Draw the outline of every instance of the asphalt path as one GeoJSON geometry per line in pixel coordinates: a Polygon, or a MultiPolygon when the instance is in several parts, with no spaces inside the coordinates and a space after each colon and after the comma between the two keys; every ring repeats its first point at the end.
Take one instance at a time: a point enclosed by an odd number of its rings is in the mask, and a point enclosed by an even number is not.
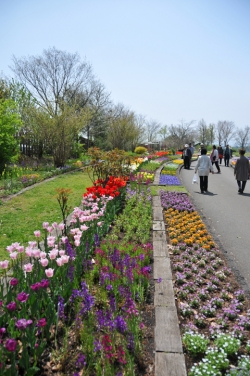
{"type": "Polygon", "coordinates": [[[247,182],[244,194],[238,194],[238,188],[237,183],[234,177],[234,169],[231,167],[225,167],[223,161],[221,166],[221,174],[217,174],[216,168],[214,164],[214,174],[209,174],[208,181],[208,194],[201,194],[199,184],[192,184],[192,180],[197,161],[193,161],[189,170],[182,168],[179,172],[180,179],[190,194],[191,199],[219,248],[224,254],[229,266],[232,270],[241,286],[250,297],[250,180],[247,182]]]}

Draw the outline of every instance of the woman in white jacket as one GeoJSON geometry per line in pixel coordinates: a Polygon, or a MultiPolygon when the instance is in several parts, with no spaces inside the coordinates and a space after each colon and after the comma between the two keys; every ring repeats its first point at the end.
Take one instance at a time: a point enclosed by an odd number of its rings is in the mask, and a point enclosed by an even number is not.
{"type": "Polygon", "coordinates": [[[218,163],[219,159],[219,154],[217,148],[216,150],[216,145],[213,145],[212,150],[210,155],[210,159],[213,166],[215,164],[217,171],[217,173],[221,173],[220,168],[218,163]]]}
{"type": "Polygon", "coordinates": [[[201,193],[206,193],[208,188],[208,176],[210,172],[214,173],[212,164],[210,159],[211,158],[206,155],[207,154],[207,150],[205,149],[201,149],[201,155],[198,159],[198,161],[195,168],[195,172],[196,174],[198,170],[198,174],[200,179],[200,187],[201,193]]]}

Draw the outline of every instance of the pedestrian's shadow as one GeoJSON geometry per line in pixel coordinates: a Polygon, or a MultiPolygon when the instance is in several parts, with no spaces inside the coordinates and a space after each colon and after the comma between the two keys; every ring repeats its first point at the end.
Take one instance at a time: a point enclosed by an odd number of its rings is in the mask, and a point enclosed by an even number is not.
{"type": "Polygon", "coordinates": [[[244,196],[242,197],[246,196],[250,197],[250,193],[245,193],[241,194],[238,194],[238,196],[244,196]]]}
{"type": "Polygon", "coordinates": [[[212,196],[219,195],[212,192],[208,191],[206,193],[202,193],[199,191],[194,192],[202,195],[205,196],[212,196]]]}

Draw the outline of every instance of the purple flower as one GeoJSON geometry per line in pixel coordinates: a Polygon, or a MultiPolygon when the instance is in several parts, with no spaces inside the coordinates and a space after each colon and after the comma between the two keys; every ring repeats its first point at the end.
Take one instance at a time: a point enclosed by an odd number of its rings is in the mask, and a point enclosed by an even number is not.
{"type": "Polygon", "coordinates": [[[16,302],[12,301],[14,302],[10,302],[10,303],[6,305],[6,308],[10,311],[15,311],[17,307],[16,302]]]}
{"type": "Polygon", "coordinates": [[[42,287],[40,282],[35,282],[37,283],[33,284],[30,286],[33,291],[37,291],[40,290],[41,286],[42,287]]]}
{"type": "Polygon", "coordinates": [[[14,339],[7,339],[5,345],[5,349],[6,347],[7,351],[13,352],[16,351],[17,345],[17,341],[14,339]]]}
{"type": "Polygon", "coordinates": [[[3,334],[6,333],[6,328],[0,328],[0,338],[2,338],[3,334]]]}
{"type": "Polygon", "coordinates": [[[99,340],[95,339],[97,340],[94,340],[94,352],[101,351],[102,347],[102,346],[99,340]]]}
{"type": "Polygon", "coordinates": [[[12,280],[11,278],[10,285],[12,286],[16,286],[18,283],[18,279],[14,278],[12,280]]]}
{"type": "Polygon", "coordinates": [[[40,281],[40,283],[41,287],[47,289],[45,288],[49,287],[50,281],[48,279],[44,279],[40,281]]]}
{"type": "Polygon", "coordinates": [[[20,330],[24,330],[28,327],[27,326],[32,324],[33,322],[32,320],[20,319],[15,323],[15,326],[20,330]]]}
{"type": "Polygon", "coordinates": [[[119,332],[123,334],[127,329],[127,325],[123,317],[121,316],[117,316],[114,321],[115,321],[116,328],[119,332]]]}
{"type": "Polygon", "coordinates": [[[42,319],[38,320],[37,325],[38,327],[42,327],[46,326],[47,322],[46,323],[46,318],[40,318],[42,319]]]}
{"type": "Polygon", "coordinates": [[[161,173],[160,178],[159,184],[162,185],[173,185],[180,186],[181,184],[179,179],[175,176],[163,174],[162,175],[161,173]]]}
{"type": "Polygon", "coordinates": [[[27,301],[29,296],[29,294],[24,293],[26,292],[22,292],[17,295],[17,300],[23,303],[27,301]]]}
{"type": "Polygon", "coordinates": [[[86,358],[84,354],[82,352],[80,355],[79,353],[76,363],[76,367],[80,369],[81,369],[86,366],[86,358]]]}
{"type": "Polygon", "coordinates": [[[113,288],[111,284],[109,284],[106,286],[106,290],[111,291],[113,288]]]}

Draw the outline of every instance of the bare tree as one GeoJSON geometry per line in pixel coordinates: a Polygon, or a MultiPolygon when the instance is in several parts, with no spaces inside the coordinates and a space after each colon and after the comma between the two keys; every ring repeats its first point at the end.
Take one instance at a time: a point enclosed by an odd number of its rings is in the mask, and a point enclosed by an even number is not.
{"type": "Polygon", "coordinates": [[[161,129],[161,124],[154,120],[151,120],[146,122],[146,127],[147,141],[150,142],[155,142],[160,129],[161,129]]]}
{"type": "Polygon", "coordinates": [[[246,125],[244,129],[236,129],[234,138],[237,144],[240,148],[246,148],[248,146],[250,139],[250,127],[246,125]]]}
{"type": "MultiPolygon", "coordinates": [[[[68,158],[71,147],[79,130],[83,128],[84,124],[88,124],[88,116],[86,116],[85,106],[80,107],[77,101],[80,93],[84,99],[84,106],[89,102],[92,94],[95,89],[96,85],[90,64],[86,62],[81,62],[78,53],[71,54],[57,49],[54,47],[43,51],[42,56],[33,56],[18,59],[14,56],[12,69],[19,80],[27,89],[36,101],[36,106],[38,110],[36,124],[40,124],[41,113],[44,113],[43,122],[47,115],[48,127],[48,132],[50,130],[60,136],[60,140],[56,140],[52,132],[49,136],[51,149],[53,152],[55,167],[63,166],[68,158]],[[67,127],[72,128],[72,132],[66,131],[67,127]]],[[[41,126],[44,127],[44,121],[41,126]]],[[[90,113],[88,108],[88,114],[90,113]]]]}
{"type": "Polygon", "coordinates": [[[167,125],[165,125],[158,131],[160,132],[158,132],[161,138],[161,145],[163,148],[167,148],[165,147],[167,146],[166,141],[168,133],[168,129],[167,125]]]}
{"type": "Polygon", "coordinates": [[[182,149],[183,149],[185,144],[190,142],[194,140],[195,136],[195,131],[192,127],[195,121],[196,120],[193,120],[187,123],[182,120],[181,120],[179,124],[175,125],[171,125],[169,128],[169,135],[167,139],[168,143],[171,148],[182,149]]]}
{"type": "Polygon", "coordinates": [[[230,139],[234,136],[235,126],[234,122],[230,121],[218,121],[217,126],[217,134],[219,145],[221,145],[223,141],[225,146],[229,143],[230,139]]]}
{"type": "Polygon", "coordinates": [[[60,113],[62,104],[70,95],[73,102],[78,93],[85,92],[86,103],[91,93],[94,78],[90,64],[86,62],[81,62],[78,53],[71,54],[57,49],[54,47],[43,51],[43,56],[31,56],[27,58],[22,58],[18,59],[13,55],[13,61],[14,65],[11,68],[18,78],[36,99],[39,105],[52,116],[56,115],[60,113]]]}
{"type": "Polygon", "coordinates": [[[207,125],[204,119],[201,119],[198,123],[197,127],[198,137],[200,142],[206,145],[208,143],[209,137],[209,130],[207,125]]]}
{"type": "Polygon", "coordinates": [[[211,123],[210,123],[208,127],[207,132],[208,136],[209,144],[213,145],[215,138],[215,125],[211,123]]]}

